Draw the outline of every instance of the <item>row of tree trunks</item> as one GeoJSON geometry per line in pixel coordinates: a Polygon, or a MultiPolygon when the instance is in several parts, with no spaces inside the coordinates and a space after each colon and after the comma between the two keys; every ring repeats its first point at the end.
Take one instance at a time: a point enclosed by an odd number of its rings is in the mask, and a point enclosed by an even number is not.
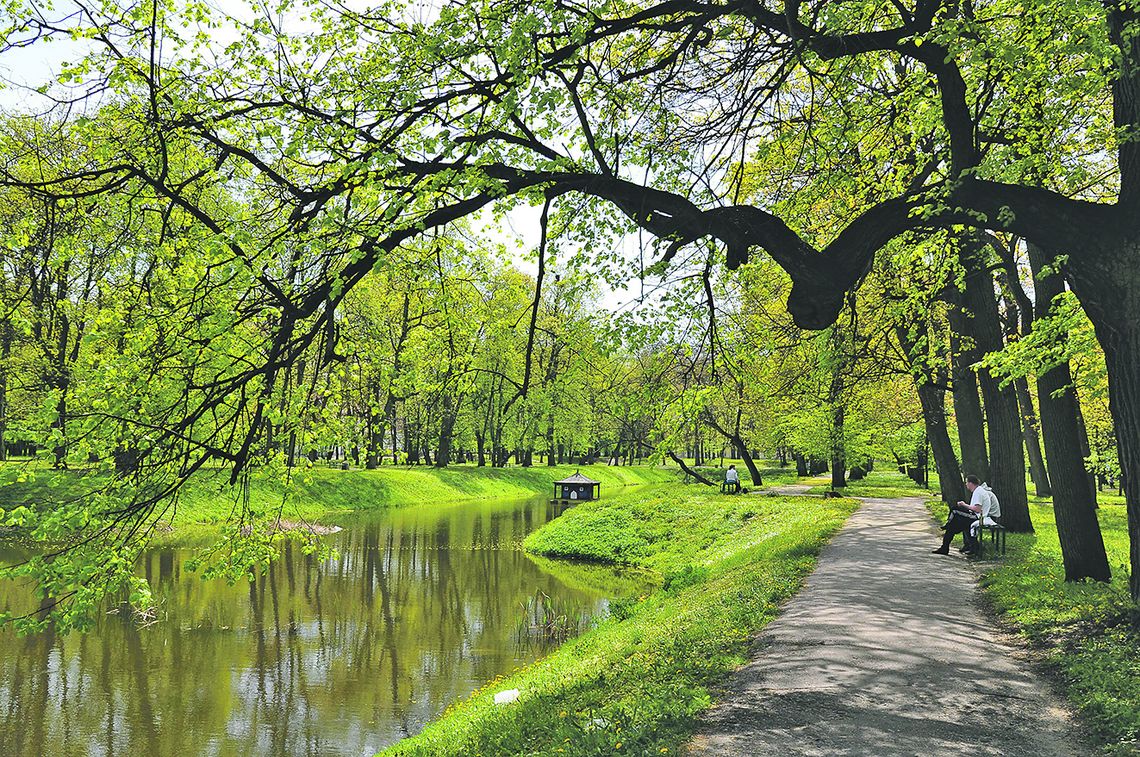
{"type": "MultiPolygon", "coordinates": [[[[1002,303],[1002,325],[1007,341],[1015,341],[1030,334],[1034,317],[1034,308],[1018,279],[1013,252],[994,240],[990,244],[1002,257],[1006,270],[997,274],[1002,303]]],[[[1030,475],[1037,497],[1047,497],[1052,495],[1048,472],[1042,451],[1037,416],[1029,389],[1028,380],[1024,377],[1015,377],[1013,385],[1021,416],[1023,436],[1030,467],[1030,475]]]]}
{"type": "MultiPolygon", "coordinates": [[[[1020,443],[1015,443],[1015,430],[1021,430],[1031,465],[1031,474],[1039,492],[1052,492],[1067,581],[1091,578],[1107,581],[1109,570],[1095,511],[1095,493],[1089,484],[1079,432],[1080,420],[1079,411],[1067,363],[1037,376],[1040,425],[1046,449],[1038,464],[1033,462],[1037,443],[1035,415],[1027,382],[1003,391],[985,367],[978,370],[978,379],[985,401],[989,444],[990,481],[1003,505],[1003,523],[1012,530],[1020,530],[1021,507],[1010,507],[1027,501],[1026,494],[1012,500],[1002,482],[1019,484],[1024,492],[1024,459],[1020,443]],[[1037,465],[1045,469],[1032,472],[1037,465]]],[[[1006,297],[1004,324],[998,313],[991,275],[983,262],[982,248],[967,249],[962,261],[968,268],[966,290],[961,299],[963,310],[951,318],[961,346],[960,363],[977,363],[978,355],[966,355],[971,341],[979,354],[1002,349],[1001,328],[1003,324],[1008,336],[1028,334],[1035,313],[1047,312],[1053,299],[1064,289],[1059,277],[1044,277],[1043,270],[1046,261],[1040,249],[1030,248],[1030,259],[1035,282],[1035,302],[1031,302],[1013,274],[1003,280],[1003,287],[1013,298],[1006,297]]],[[[956,406],[970,406],[970,385],[956,386],[956,406]]],[[[1002,256],[1011,275],[1017,271],[1009,251],[1002,256]]],[[[959,432],[970,432],[959,417],[959,432]]],[[[1029,528],[1027,505],[1024,526],[1029,528]]]]}
{"type": "MultiPolygon", "coordinates": [[[[1011,389],[1003,390],[989,370],[983,366],[976,371],[986,410],[986,426],[989,456],[989,476],[987,480],[1002,504],[1002,521],[1006,528],[1015,532],[1029,532],[1033,530],[1028,507],[1020,413],[1016,397],[1011,389]]],[[[977,350],[984,354],[1001,350],[1004,345],[992,277],[985,262],[984,246],[972,239],[963,240],[962,259],[966,272],[962,303],[966,316],[962,321],[965,336],[972,338],[977,350]]]]}
{"type": "Polygon", "coordinates": [[[928,367],[916,365],[915,361],[919,353],[918,344],[907,328],[900,324],[896,329],[896,333],[911,368],[922,412],[927,443],[931,449],[939,479],[941,500],[949,505],[956,502],[964,497],[962,473],[949,436],[946,408],[947,369],[943,366],[928,367]]]}
{"type": "Polygon", "coordinates": [[[956,293],[952,293],[952,302],[948,312],[950,329],[951,369],[953,385],[953,399],[963,474],[975,475],[984,481],[990,479],[989,465],[984,428],[984,419],[976,376],[971,366],[981,360],[981,355],[972,339],[962,336],[969,333],[968,318],[958,306],[956,293]]]}

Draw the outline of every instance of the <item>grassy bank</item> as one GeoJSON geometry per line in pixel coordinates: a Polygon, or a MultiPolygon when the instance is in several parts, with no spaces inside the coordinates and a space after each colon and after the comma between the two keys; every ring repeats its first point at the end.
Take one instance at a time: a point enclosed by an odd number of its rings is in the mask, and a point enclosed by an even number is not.
{"type": "Polygon", "coordinates": [[[778,613],[779,603],[794,594],[814,565],[818,550],[856,508],[853,501],[758,496],[734,497],[682,489],[671,492],[638,492],[575,508],[528,537],[525,547],[534,553],[635,565],[658,572],[663,588],[637,600],[614,604],[612,617],[544,659],[505,679],[493,681],[411,739],[398,743],[385,755],[526,755],[676,754],[693,727],[695,715],[711,704],[709,686],[746,658],[749,640],[778,613]],[[493,693],[514,688],[522,691],[517,703],[495,706],[493,693]]]}
{"type": "MultiPolygon", "coordinates": [[[[493,468],[463,465],[440,469],[428,468],[384,467],[373,470],[296,469],[290,477],[274,478],[264,475],[254,479],[249,489],[249,505],[257,512],[281,510],[283,517],[313,519],[339,512],[427,503],[439,503],[478,499],[524,497],[552,492],[552,481],[579,471],[602,483],[603,494],[628,485],[677,481],[678,469],[645,466],[611,467],[605,465],[493,468]]],[[[79,498],[100,483],[99,475],[15,465],[0,466],[0,507],[8,509],[17,506],[49,507],[79,498]]],[[[206,472],[191,480],[179,496],[176,525],[212,524],[226,521],[232,515],[240,492],[229,487],[225,474],[206,472]]]]}
{"type": "Polygon", "coordinates": [[[1038,499],[1030,507],[1036,534],[1010,534],[1007,558],[986,568],[982,583],[986,596],[1000,614],[1015,625],[1033,646],[1047,655],[1068,697],[1077,705],[1093,735],[1103,746],[1104,755],[1140,755],[1140,611],[1129,599],[1127,583],[1128,540],[1125,509],[1120,498],[1104,497],[1098,513],[1114,577],[1111,583],[1064,583],[1061,553],[1051,503],[1038,499]]]}

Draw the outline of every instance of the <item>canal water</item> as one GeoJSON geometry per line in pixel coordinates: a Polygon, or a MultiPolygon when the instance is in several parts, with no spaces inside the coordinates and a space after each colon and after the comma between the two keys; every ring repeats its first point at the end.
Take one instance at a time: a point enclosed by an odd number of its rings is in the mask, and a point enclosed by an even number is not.
{"type": "MultiPolygon", "coordinates": [[[[142,624],[125,613],[105,614],[91,632],[18,638],[9,630],[0,630],[0,756],[78,755],[367,755],[418,731],[447,707],[487,682],[542,656],[553,642],[535,634],[528,620],[539,601],[581,628],[606,611],[608,598],[641,590],[640,579],[616,569],[560,563],[529,557],[519,549],[522,538],[562,512],[545,498],[382,510],[339,518],[343,531],[326,537],[339,554],[323,561],[289,546],[267,574],[249,583],[205,582],[184,566],[195,552],[190,546],[157,547],[146,554],[139,571],[149,579],[158,604],[154,623],[142,624]]],[[[30,598],[13,586],[0,584],[0,609],[26,609],[30,598]]],[[[0,544],[0,562],[16,555],[0,544]]]]}

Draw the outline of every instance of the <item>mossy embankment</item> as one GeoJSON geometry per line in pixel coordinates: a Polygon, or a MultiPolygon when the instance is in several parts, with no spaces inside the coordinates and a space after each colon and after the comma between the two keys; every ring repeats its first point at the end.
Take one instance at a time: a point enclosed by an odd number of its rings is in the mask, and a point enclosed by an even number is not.
{"type": "MultiPolygon", "coordinates": [[[[322,467],[298,468],[274,476],[264,472],[253,477],[247,492],[240,487],[229,487],[226,473],[205,471],[194,476],[180,492],[174,507],[167,514],[177,526],[217,524],[231,519],[239,502],[248,495],[248,505],[254,512],[279,513],[285,518],[317,519],[339,512],[480,499],[519,498],[552,492],[552,481],[579,471],[602,483],[603,495],[624,486],[678,481],[679,469],[648,466],[549,466],[495,468],[460,465],[441,469],[425,467],[383,467],[372,470],[338,470],[322,467]]],[[[40,509],[79,499],[106,482],[105,473],[78,471],[61,471],[24,464],[0,465],[0,508],[9,509],[22,505],[40,509]]]]}
{"type": "Polygon", "coordinates": [[[636,600],[614,603],[612,617],[542,660],[505,679],[494,680],[412,738],[394,745],[385,755],[527,755],[677,754],[694,727],[696,715],[711,704],[710,686],[746,658],[750,639],[779,612],[780,603],[795,593],[814,566],[818,551],[856,508],[854,500],[751,495],[727,496],[703,490],[680,488],[625,493],[609,500],[579,505],[528,537],[524,548],[538,554],[633,565],[658,572],[663,587],[636,600]],[[514,687],[522,692],[517,702],[495,706],[493,693],[514,687]]]}

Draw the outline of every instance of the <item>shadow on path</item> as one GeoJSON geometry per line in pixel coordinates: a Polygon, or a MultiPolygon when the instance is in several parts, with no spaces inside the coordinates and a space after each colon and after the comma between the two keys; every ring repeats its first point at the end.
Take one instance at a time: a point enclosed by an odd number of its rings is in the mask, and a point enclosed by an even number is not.
{"type": "Polygon", "coordinates": [[[706,715],[687,753],[694,756],[822,755],[1029,755],[1033,757],[1066,757],[1091,753],[1078,739],[1070,716],[1022,655],[974,605],[975,576],[963,559],[930,554],[940,539],[920,498],[908,499],[867,499],[823,553],[806,586],[760,636],[752,661],[733,674],[706,715]]]}

